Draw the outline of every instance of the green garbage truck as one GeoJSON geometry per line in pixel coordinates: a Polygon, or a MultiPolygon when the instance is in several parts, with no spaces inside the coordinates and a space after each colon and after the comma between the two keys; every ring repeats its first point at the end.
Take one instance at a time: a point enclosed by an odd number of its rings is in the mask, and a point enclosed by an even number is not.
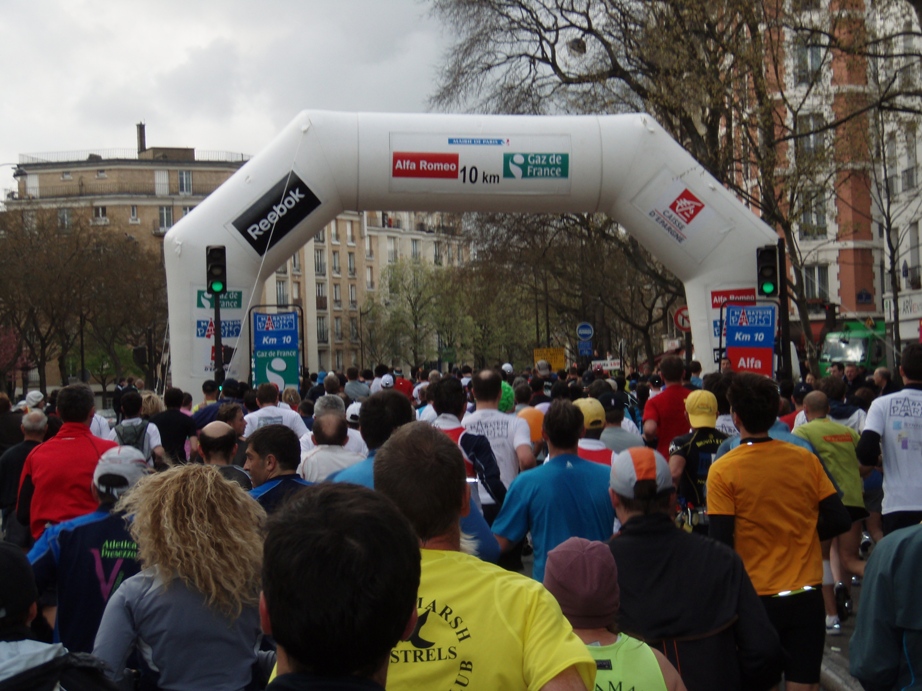
{"type": "Polygon", "coordinates": [[[823,341],[819,358],[820,376],[826,376],[830,364],[834,362],[847,363],[854,363],[870,374],[878,367],[887,365],[887,352],[884,320],[869,319],[864,322],[857,320],[847,320],[838,325],[834,331],[827,332],[823,341]]]}

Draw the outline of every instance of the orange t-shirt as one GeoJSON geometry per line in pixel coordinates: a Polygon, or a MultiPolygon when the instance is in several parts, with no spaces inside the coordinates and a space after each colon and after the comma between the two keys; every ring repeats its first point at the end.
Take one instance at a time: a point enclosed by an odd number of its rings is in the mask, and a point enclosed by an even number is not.
{"type": "Polygon", "coordinates": [[[517,416],[525,420],[529,426],[531,443],[533,444],[542,441],[542,434],[544,414],[535,407],[527,407],[520,411],[517,416]]]}
{"type": "Polygon", "coordinates": [[[744,443],[719,459],[711,466],[707,481],[708,514],[733,516],[735,520],[734,547],[742,559],[755,589],[760,596],[822,584],[823,570],[820,543],[816,530],[819,502],[836,493],[818,458],[803,448],[781,441],[769,440],[764,442],[744,443]]]}

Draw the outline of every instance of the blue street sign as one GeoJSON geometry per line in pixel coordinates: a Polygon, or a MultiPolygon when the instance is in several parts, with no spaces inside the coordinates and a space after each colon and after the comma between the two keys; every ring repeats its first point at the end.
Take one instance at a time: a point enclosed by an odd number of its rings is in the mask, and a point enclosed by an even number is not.
{"type": "Polygon", "coordinates": [[[593,351],[592,342],[587,340],[582,340],[578,342],[578,356],[587,356],[591,357],[593,355],[593,351]]]}
{"type": "Polygon", "coordinates": [[[736,346],[774,349],[775,337],[775,308],[771,306],[728,306],[726,312],[726,342],[728,347],[736,346]]]}
{"type": "Polygon", "coordinates": [[[591,323],[583,322],[578,324],[576,332],[577,336],[580,341],[587,341],[591,340],[594,334],[594,329],[591,323]]]}

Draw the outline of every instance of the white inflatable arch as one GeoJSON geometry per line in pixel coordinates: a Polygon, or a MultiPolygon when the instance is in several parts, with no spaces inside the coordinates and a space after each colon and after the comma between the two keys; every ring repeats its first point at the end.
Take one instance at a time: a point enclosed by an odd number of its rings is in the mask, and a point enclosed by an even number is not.
{"type": "MultiPolygon", "coordinates": [[[[706,369],[718,341],[715,324],[721,301],[754,294],[756,247],[777,243],[777,235],[719,183],[647,114],[552,117],[351,113],[304,111],[297,115],[278,137],[168,232],[164,247],[167,276],[173,385],[195,392],[212,375],[202,347],[209,345],[203,323],[206,245],[226,245],[229,287],[246,308],[255,289],[343,210],[381,210],[525,212],[603,212],[615,219],[685,284],[694,343],[706,369]]],[[[230,330],[224,342],[241,346],[227,376],[246,377],[248,326],[244,316],[237,341],[230,330]]]]}

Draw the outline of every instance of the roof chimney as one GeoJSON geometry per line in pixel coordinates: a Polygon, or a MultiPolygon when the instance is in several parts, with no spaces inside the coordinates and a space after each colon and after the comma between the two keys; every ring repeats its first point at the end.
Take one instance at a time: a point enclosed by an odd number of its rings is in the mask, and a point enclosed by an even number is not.
{"type": "Polygon", "coordinates": [[[137,131],[138,153],[141,154],[147,149],[146,144],[146,140],[145,123],[141,122],[137,124],[137,131]]]}

